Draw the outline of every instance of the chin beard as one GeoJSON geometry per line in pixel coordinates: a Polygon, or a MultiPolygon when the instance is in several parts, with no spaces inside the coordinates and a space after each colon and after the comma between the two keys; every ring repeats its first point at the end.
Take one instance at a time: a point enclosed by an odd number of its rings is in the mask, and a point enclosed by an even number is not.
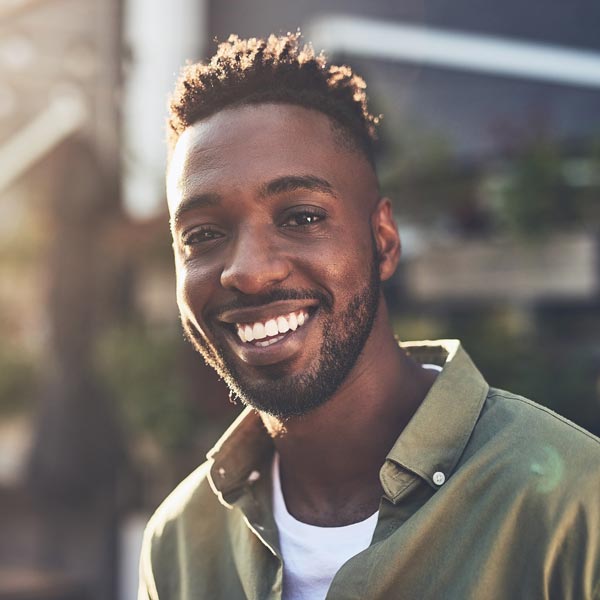
{"type": "MultiPolygon", "coordinates": [[[[283,375],[277,366],[263,369],[268,380],[259,382],[241,374],[236,367],[236,356],[212,343],[189,320],[181,319],[186,337],[225,382],[233,396],[239,398],[244,404],[283,420],[304,415],[325,403],[338,389],[353,368],[371,332],[376,316],[380,293],[378,266],[379,261],[374,257],[368,284],[353,297],[345,311],[335,317],[331,304],[323,303],[319,306],[323,321],[322,334],[323,340],[318,357],[307,372],[295,375],[283,375]]],[[[213,340],[219,340],[218,332],[211,331],[213,340]]]]}

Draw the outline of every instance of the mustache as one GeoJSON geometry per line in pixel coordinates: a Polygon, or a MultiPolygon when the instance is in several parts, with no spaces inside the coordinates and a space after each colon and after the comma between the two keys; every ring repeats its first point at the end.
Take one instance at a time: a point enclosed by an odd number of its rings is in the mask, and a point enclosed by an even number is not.
{"type": "Polygon", "coordinates": [[[211,319],[217,317],[224,312],[232,310],[260,307],[274,302],[288,300],[317,300],[322,308],[327,311],[331,311],[333,306],[333,298],[321,290],[309,289],[275,289],[268,292],[251,296],[240,296],[226,303],[212,309],[207,313],[207,317],[211,319]]]}

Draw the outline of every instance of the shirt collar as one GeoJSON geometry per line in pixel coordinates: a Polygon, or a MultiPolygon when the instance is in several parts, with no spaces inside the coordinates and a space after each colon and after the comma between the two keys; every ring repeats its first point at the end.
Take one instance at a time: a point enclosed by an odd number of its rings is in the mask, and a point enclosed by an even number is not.
{"type": "MultiPolygon", "coordinates": [[[[393,501],[407,485],[406,469],[424,479],[435,488],[434,474],[440,472],[447,478],[456,466],[476,423],[489,389],[487,384],[457,339],[432,341],[406,342],[399,344],[416,362],[437,364],[443,367],[426,397],[391,449],[381,470],[381,482],[388,497],[393,501]]],[[[237,418],[207,455],[210,462],[209,481],[212,488],[222,502],[229,506],[240,496],[246,486],[268,469],[274,448],[273,443],[256,411],[248,407],[237,418]]]]}
{"type": "Polygon", "coordinates": [[[400,343],[401,347],[417,362],[438,364],[443,367],[427,395],[389,452],[385,463],[381,470],[381,480],[385,491],[392,501],[399,496],[412,478],[404,471],[407,470],[426,480],[435,489],[450,476],[461,456],[477,422],[489,389],[488,385],[457,339],[400,343]]]}
{"type": "Polygon", "coordinates": [[[216,444],[207,454],[207,458],[211,464],[208,477],[211,487],[222,503],[230,506],[240,494],[248,483],[252,483],[262,473],[257,469],[265,467],[265,461],[272,456],[274,446],[257,412],[250,407],[246,407],[242,412],[224,433],[216,444]]]}

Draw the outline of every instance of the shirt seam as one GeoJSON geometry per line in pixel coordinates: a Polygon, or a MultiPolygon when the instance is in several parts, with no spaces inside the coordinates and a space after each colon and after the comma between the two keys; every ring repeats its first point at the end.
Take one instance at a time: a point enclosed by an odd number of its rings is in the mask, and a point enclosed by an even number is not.
{"type": "Polygon", "coordinates": [[[588,432],[584,429],[571,421],[548,408],[519,396],[491,389],[490,394],[511,401],[509,400],[517,401],[539,411],[543,412],[551,417],[555,420],[568,426],[572,429],[582,434],[594,442],[600,445],[600,440],[595,436],[588,432]]]}
{"type": "Polygon", "coordinates": [[[411,487],[415,485],[419,480],[418,478],[413,478],[412,480],[407,483],[393,495],[392,500],[393,503],[396,504],[396,500],[411,487]]]}

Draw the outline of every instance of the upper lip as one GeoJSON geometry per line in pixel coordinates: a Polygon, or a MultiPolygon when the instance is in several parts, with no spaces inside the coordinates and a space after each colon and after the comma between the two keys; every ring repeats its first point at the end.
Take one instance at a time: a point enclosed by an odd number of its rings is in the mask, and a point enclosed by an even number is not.
{"type": "Polygon", "coordinates": [[[218,316],[219,320],[226,323],[251,323],[277,317],[318,305],[317,299],[303,299],[301,300],[291,300],[279,301],[256,307],[252,307],[234,310],[229,310],[225,311],[218,316]]]}

